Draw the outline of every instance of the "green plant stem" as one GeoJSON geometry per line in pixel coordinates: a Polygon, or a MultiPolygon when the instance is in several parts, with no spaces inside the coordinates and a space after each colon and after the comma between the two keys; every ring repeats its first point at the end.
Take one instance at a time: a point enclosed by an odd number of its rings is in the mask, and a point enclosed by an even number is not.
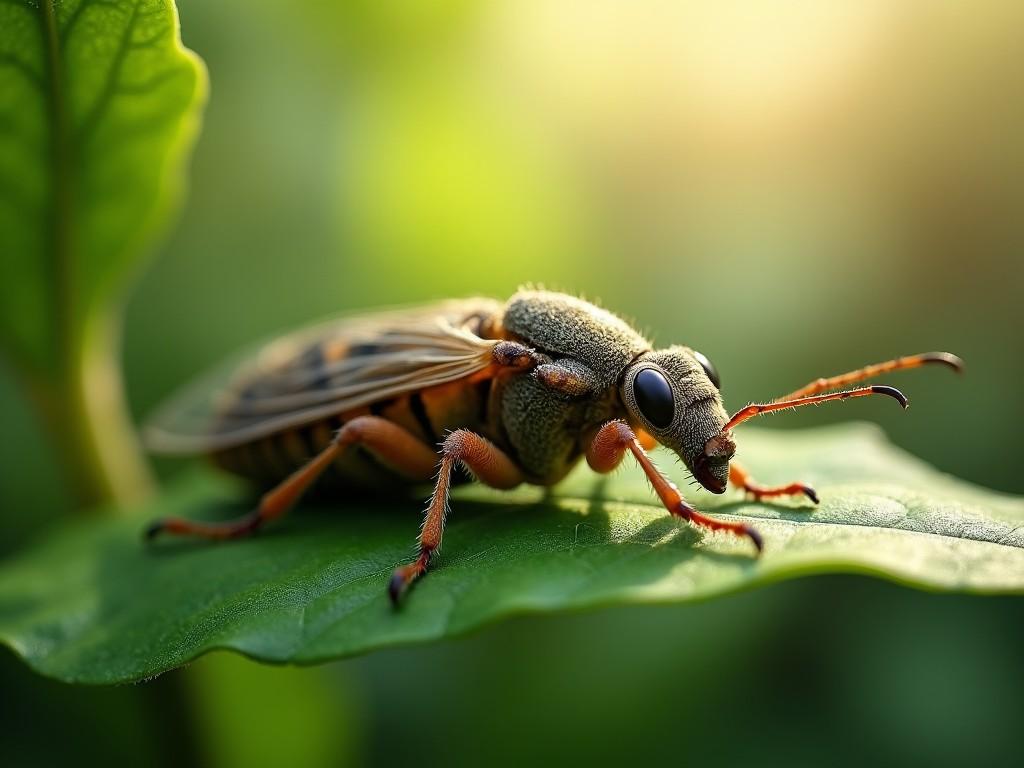
{"type": "Polygon", "coordinates": [[[152,486],[151,478],[128,414],[119,370],[120,326],[119,312],[109,312],[101,317],[95,317],[68,342],[62,345],[65,355],[54,380],[29,382],[29,389],[52,438],[80,509],[124,509],[148,496],[152,486]]]}

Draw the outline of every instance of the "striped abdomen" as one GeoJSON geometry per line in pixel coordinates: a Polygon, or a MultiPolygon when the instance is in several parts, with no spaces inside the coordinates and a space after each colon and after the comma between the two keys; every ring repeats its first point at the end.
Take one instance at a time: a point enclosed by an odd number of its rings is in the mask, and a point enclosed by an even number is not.
{"type": "MultiPolygon", "coordinates": [[[[462,427],[487,435],[493,432],[492,378],[479,381],[458,381],[382,401],[309,424],[287,429],[257,440],[214,453],[211,457],[221,468],[250,480],[260,487],[268,488],[278,483],[324,449],[345,423],[359,416],[372,414],[396,423],[428,445],[437,447],[447,432],[462,427]]],[[[345,452],[317,484],[317,489],[393,486],[410,482],[365,450],[357,447],[345,452]]]]}

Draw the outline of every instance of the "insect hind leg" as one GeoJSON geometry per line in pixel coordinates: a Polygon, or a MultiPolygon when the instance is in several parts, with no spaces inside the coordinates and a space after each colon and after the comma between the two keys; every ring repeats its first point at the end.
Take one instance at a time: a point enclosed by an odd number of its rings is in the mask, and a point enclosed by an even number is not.
{"type": "Polygon", "coordinates": [[[426,481],[432,476],[437,459],[433,449],[402,427],[381,417],[368,415],[358,417],[346,423],[339,431],[331,443],[305,465],[294,472],[262,497],[257,507],[253,512],[233,520],[215,523],[196,521],[175,517],[155,521],[145,531],[146,539],[152,539],[162,533],[174,535],[189,535],[212,540],[225,540],[243,537],[254,533],[266,523],[286,514],[303,494],[344,451],[355,445],[363,446],[378,456],[386,463],[413,480],[426,481]]]}

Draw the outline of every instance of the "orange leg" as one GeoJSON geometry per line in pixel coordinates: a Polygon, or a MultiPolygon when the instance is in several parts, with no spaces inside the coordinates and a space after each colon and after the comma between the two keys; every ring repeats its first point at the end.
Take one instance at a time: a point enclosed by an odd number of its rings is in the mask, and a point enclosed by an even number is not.
{"type": "Polygon", "coordinates": [[[758,532],[746,524],[721,521],[698,512],[684,500],[677,487],[659,472],[644,450],[637,436],[624,421],[611,421],[602,426],[593,439],[587,451],[587,460],[592,469],[602,473],[609,472],[618,466],[627,450],[631,452],[641,467],[666,509],[673,515],[713,530],[725,530],[750,539],[760,553],[763,548],[763,541],[758,532]]]}
{"type": "Polygon", "coordinates": [[[432,448],[398,425],[377,416],[360,416],[345,424],[328,447],[262,497],[256,510],[239,518],[220,523],[208,523],[173,517],[155,521],[146,531],[147,538],[152,538],[161,533],[180,535],[192,535],[215,540],[233,539],[253,533],[267,522],[283,516],[336,458],[351,446],[358,444],[368,449],[412,480],[427,481],[432,476],[437,457],[432,448]]]}
{"type": "Polygon", "coordinates": [[[819,504],[819,499],[813,488],[801,483],[792,483],[787,485],[770,487],[757,484],[740,465],[733,461],[730,466],[729,481],[749,493],[757,500],[764,498],[790,495],[805,494],[814,504],[819,504]]]}
{"type": "Polygon", "coordinates": [[[865,367],[846,373],[827,378],[820,378],[797,390],[773,401],[778,402],[807,396],[843,387],[887,373],[899,370],[914,368],[933,363],[944,364],[958,372],[962,370],[963,362],[960,358],[949,353],[933,352],[902,357],[865,367]]]}
{"type": "Polygon", "coordinates": [[[441,448],[441,459],[434,492],[429,503],[419,538],[419,554],[414,562],[396,569],[389,584],[389,594],[395,605],[410,584],[425,572],[433,555],[441,545],[445,519],[447,513],[451,474],[454,464],[461,463],[479,480],[488,486],[500,489],[511,489],[524,481],[523,473],[508,456],[486,439],[465,429],[458,429],[447,436],[441,448]]]}

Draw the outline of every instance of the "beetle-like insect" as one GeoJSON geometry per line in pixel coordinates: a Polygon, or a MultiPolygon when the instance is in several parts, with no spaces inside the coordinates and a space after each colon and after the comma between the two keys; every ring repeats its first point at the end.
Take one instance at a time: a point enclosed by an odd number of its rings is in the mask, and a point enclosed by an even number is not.
{"type": "Polygon", "coordinates": [[[760,413],[881,393],[908,405],[900,390],[880,385],[833,391],[884,373],[938,362],[960,371],[961,359],[944,352],[903,357],[811,383],[769,403],[750,405],[729,417],[723,407],[718,372],[703,354],[682,345],[658,350],[620,318],[585,301],[559,293],[523,289],[504,304],[483,298],[453,301],[427,307],[342,320],[305,330],[270,344],[253,357],[183,393],[158,412],[146,431],[148,444],[159,453],[209,453],[217,464],[268,489],[252,513],[228,522],[208,523],[173,517],[153,522],[146,534],[190,534],[214,540],[245,536],[286,512],[317,479],[345,494],[360,486],[435,483],[419,537],[417,560],[394,570],[388,589],[394,602],[424,572],[441,543],[453,468],[459,464],[486,485],[505,490],[524,482],[547,486],[558,483],[583,456],[597,473],[613,471],[628,451],[636,458],[667,511],[694,524],[747,537],[760,553],[763,540],[751,525],[708,517],[688,504],[675,485],[656,469],[645,451],[658,443],[676,452],[699,483],[714,493],[724,493],[728,480],[756,499],[802,494],[816,504],[816,491],[801,482],[771,488],[757,483],[732,460],[736,448],[731,429],[760,413]]]}

